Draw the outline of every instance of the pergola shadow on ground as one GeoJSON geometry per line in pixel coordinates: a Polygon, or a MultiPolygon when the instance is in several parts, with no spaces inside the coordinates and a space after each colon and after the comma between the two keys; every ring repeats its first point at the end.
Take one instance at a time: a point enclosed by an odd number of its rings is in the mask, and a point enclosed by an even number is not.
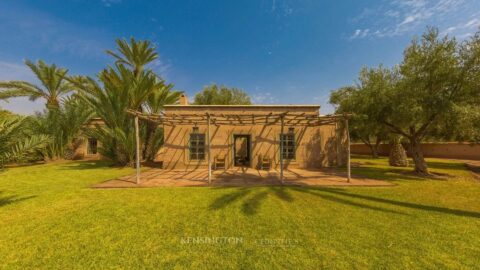
{"type": "Polygon", "coordinates": [[[351,181],[347,181],[347,174],[334,169],[311,170],[299,169],[284,169],[283,174],[284,180],[282,184],[280,171],[276,170],[258,170],[250,168],[237,167],[233,169],[212,171],[212,177],[210,185],[207,177],[209,173],[208,169],[176,170],[151,169],[141,173],[139,185],[136,182],[136,175],[133,175],[110,180],[94,185],[93,188],[113,188],[148,187],[155,187],[176,186],[180,187],[199,186],[223,186],[230,187],[261,186],[289,185],[300,186],[342,186],[346,187],[351,186],[393,186],[394,184],[388,182],[352,175],[351,181]]]}

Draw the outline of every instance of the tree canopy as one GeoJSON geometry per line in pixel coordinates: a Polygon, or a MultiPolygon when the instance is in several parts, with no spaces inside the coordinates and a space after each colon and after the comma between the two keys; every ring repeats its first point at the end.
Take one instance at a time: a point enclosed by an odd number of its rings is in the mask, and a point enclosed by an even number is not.
{"type": "MultiPolygon", "coordinates": [[[[78,76],[69,79],[79,91],[79,95],[105,123],[87,131],[93,137],[98,139],[101,143],[99,151],[102,155],[111,159],[116,163],[120,165],[132,164],[135,157],[135,136],[131,129],[133,125],[133,117],[127,113],[126,109],[141,111],[149,110],[150,112],[157,113],[167,104],[176,104],[181,93],[172,89],[174,85],[168,84],[150,69],[145,67],[159,57],[151,43],[144,41],[137,41],[131,38],[130,43],[125,40],[117,40],[118,52],[106,51],[116,59],[115,64],[104,69],[97,76],[98,80],[88,77],[78,76]]],[[[159,140],[162,136],[162,131],[155,125],[142,123],[141,134],[143,145],[142,158],[150,161],[154,159],[156,151],[160,145],[159,140]]]]}
{"type": "Polygon", "coordinates": [[[54,64],[48,65],[44,61],[40,60],[35,63],[27,59],[25,63],[35,75],[41,83],[40,86],[24,81],[4,81],[0,82],[0,99],[8,99],[8,98],[25,96],[34,101],[40,98],[46,99],[46,107],[60,107],[60,99],[73,90],[66,78],[68,70],[63,68],[58,67],[54,64]]]}
{"type": "Polygon", "coordinates": [[[414,161],[416,173],[428,174],[428,169],[419,143],[430,137],[443,138],[448,132],[455,133],[460,133],[455,129],[462,128],[464,138],[472,138],[473,134],[467,134],[469,130],[473,131],[472,125],[473,121],[463,121],[456,116],[462,114],[469,119],[476,115],[478,121],[478,103],[480,87],[479,73],[480,67],[480,37],[478,33],[470,39],[460,43],[453,38],[445,37],[440,37],[437,29],[431,28],[423,34],[420,39],[414,39],[404,52],[404,59],[398,66],[388,69],[382,67],[361,69],[359,85],[349,92],[348,98],[341,102],[337,101],[345,90],[336,91],[332,96],[332,100],[340,105],[338,110],[351,110],[370,121],[388,128],[389,132],[403,136],[409,141],[411,154],[414,161]],[[459,120],[451,122],[452,116],[459,120]]]}
{"type": "Polygon", "coordinates": [[[242,90],[235,88],[229,88],[225,86],[220,86],[213,84],[208,86],[204,87],[203,91],[196,94],[194,100],[194,104],[199,105],[251,105],[251,100],[247,93],[242,90]]]}

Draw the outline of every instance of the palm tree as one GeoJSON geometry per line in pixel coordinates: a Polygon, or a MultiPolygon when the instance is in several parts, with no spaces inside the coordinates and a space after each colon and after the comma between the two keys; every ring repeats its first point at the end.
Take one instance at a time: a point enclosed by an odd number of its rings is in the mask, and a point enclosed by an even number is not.
{"type": "Polygon", "coordinates": [[[70,78],[71,81],[79,91],[79,96],[94,110],[95,114],[103,120],[104,124],[96,127],[87,131],[91,136],[97,138],[101,144],[99,151],[102,155],[111,159],[119,165],[123,165],[132,164],[135,156],[135,137],[132,131],[133,121],[132,117],[126,112],[126,109],[132,109],[139,110],[150,94],[155,82],[155,78],[150,71],[142,71],[139,76],[134,76],[133,72],[122,64],[118,63],[114,67],[110,67],[102,71],[98,76],[98,81],[88,77],[80,77],[70,78]]]}
{"type": "Polygon", "coordinates": [[[133,37],[130,39],[130,43],[125,39],[117,39],[116,41],[120,55],[110,50],[107,50],[107,53],[114,57],[117,63],[123,64],[131,67],[133,71],[135,76],[137,76],[143,71],[145,66],[149,63],[153,61],[158,58],[158,54],[155,50],[155,47],[151,46],[150,42],[145,40],[143,41],[136,41],[133,37]]]}
{"type": "Polygon", "coordinates": [[[32,159],[44,149],[50,140],[49,136],[41,135],[32,135],[26,133],[28,123],[27,118],[3,113],[0,116],[0,168],[4,166],[8,162],[28,160],[32,159]]]}
{"type": "Polygon", "coordinates": [[[52,159],[62,158],[71,159],[75,150],[74,140],[80,134],[85,123],[93,116],[93,112],[81,99],[69,97],[64,100],[63,106],[58,108],[47,110],[43,113],[37,113],[36,117],[32,120],[31,128],[35,134],[44,134],[52,138],[48,144],[44,152],[45,158],[52,159]]]}
{"type": "Polygon", "coordinates": [[[41,83],[41,87],[28,82],[22,81],[4,81],[0,82],[0,99],[6,99],[16,97],[27,96],[32,101],[42,98],[46,100],[46,108],[55,107],[59,107],[61,97],[72,91],[71,86],[65,78],[68,72],[67,69],[57,67],[55,64],[49,65],[44,62],[45,61],[39,60],[36,64],[26,59],[25,63],[36,76],[41,83]]]}
{"type": "MultiPolygon", "coordinates": [[[[153,114],[159,114],[165,105],[174,104],[178,103],[179,98],[183,92],[179,91],[173,90],[173,84],[167,84],[162,80],[159,79],[154,90],[147,100],[145,105],[148,111],[153,114]]],[[[163,142],[163,129],[158,128],[158,124],[151,122],[147,122],[146,125],[145,142],[143,150],[143,156],[145,160],[149,161],[153,161],[158,150],[161,146],[163,142]]]]}
{"type": "MultiPolygon", "coordinates": [[[[110,158],[119,165],[132,164],[135,157],[135,137],[132,131],[133,119],[125,110],[130,109],[141,111],[148,110],[153,113],[161,111],[162,105],[176,103],[180,95],[177,91],[171,91],[173,85],[167,85],[150,69],[145,69],[145,65],[158,58],[158,54],[148,41],[137,41],[132,38],[130,43],[126,40],[117,40],[119,54],[110,51],[106,51],[116,59],[115,66],[104,69],[98,76],[98,81],[88,77],[73,77],[69,79],[79,91],[79,96],[87,102],[94,110],[97,116],[103,119],[104,124],[88,131],[92,136],[97,138],[100,142],[99,152],[103,155],[110,158]]],[[[161,131],[157,132],[157,125],[153,124],[143,124],[140,133],[143,143],[143,157],[148,160],[152,160],[155,152],[161,142],[161,131]]]]}

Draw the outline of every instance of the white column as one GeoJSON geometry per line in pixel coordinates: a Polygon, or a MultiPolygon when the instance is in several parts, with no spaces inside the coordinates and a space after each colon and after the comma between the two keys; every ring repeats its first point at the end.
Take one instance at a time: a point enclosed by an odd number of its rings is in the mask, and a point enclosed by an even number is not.
{"type": "Polygon", "coordinates": [[[135,118],[135,128],[136,146],[136,184],[139,184],[140,182],[140,145],[139,126],[139,122],[138,115],[136,115],[135,118]]]}
{"type": "Polygon", "coordinates": [[[211,147],[210,128],[210,116],[207,112],[207,144],[208,166],[208,182],[210,185],[211,181],[212,174],[211,157],[211,147]]]}
{"type": "Polygon", "coordinates": [[[348,117],[349,116],[345,115],[345,125],[347,140],[347,182],[350,182],[351,178],[351,169],[350,152],[350,141],[349,128],[348,117]]]}
{"type": "Polygon", "coordinates": [[[280,141],[280,148],[279,146],[280,152],[280,178],[282,185],[284,182],[284,177],[283,172],[284,168],[283,163],[283,143],[282,138],[283,140],[284,126],[284,117],[282,114],[281,119],[281,124],[280,141]]]}

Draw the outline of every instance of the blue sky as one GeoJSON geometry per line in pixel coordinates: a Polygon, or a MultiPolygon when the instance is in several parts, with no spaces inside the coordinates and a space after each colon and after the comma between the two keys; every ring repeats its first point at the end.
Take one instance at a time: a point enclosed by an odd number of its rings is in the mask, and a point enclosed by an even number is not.
{"type": "MultiPolygon", "coordinates": [[[[403,49],[407,46],[413,36],[421,34],[429,26],[438,26],[441,32],[464,40],[480,27],[480,0],[387,0],[339,1],[287,0],[149,1],[103,0],[22,1],[2,0],[0,4],[0,80],[35,80],[23,64],[23,59],[42,60],[69,68],[71,74],[94,75],[113,60],[103,52],[115,48],[115,39],[124,37],[151,40],[156,46],[161,58],[151,66],[168,81],[175,84],[176,89],[185,91],[191,97],[205,85],[216,83],[243,89],[251,95],[255,103],[304,104],[321,104],[321,113],[330,113],[333,109],[328,103],[328,97],[331,90],[354,82],[361,67],[382,64],[390,66],[401,61],[403,49]]],[[[8,103],[0,102],[0,107],[25,114],[44,109],[41,101],[33,103],[23,99],[16,99],[8,103]]]]}

